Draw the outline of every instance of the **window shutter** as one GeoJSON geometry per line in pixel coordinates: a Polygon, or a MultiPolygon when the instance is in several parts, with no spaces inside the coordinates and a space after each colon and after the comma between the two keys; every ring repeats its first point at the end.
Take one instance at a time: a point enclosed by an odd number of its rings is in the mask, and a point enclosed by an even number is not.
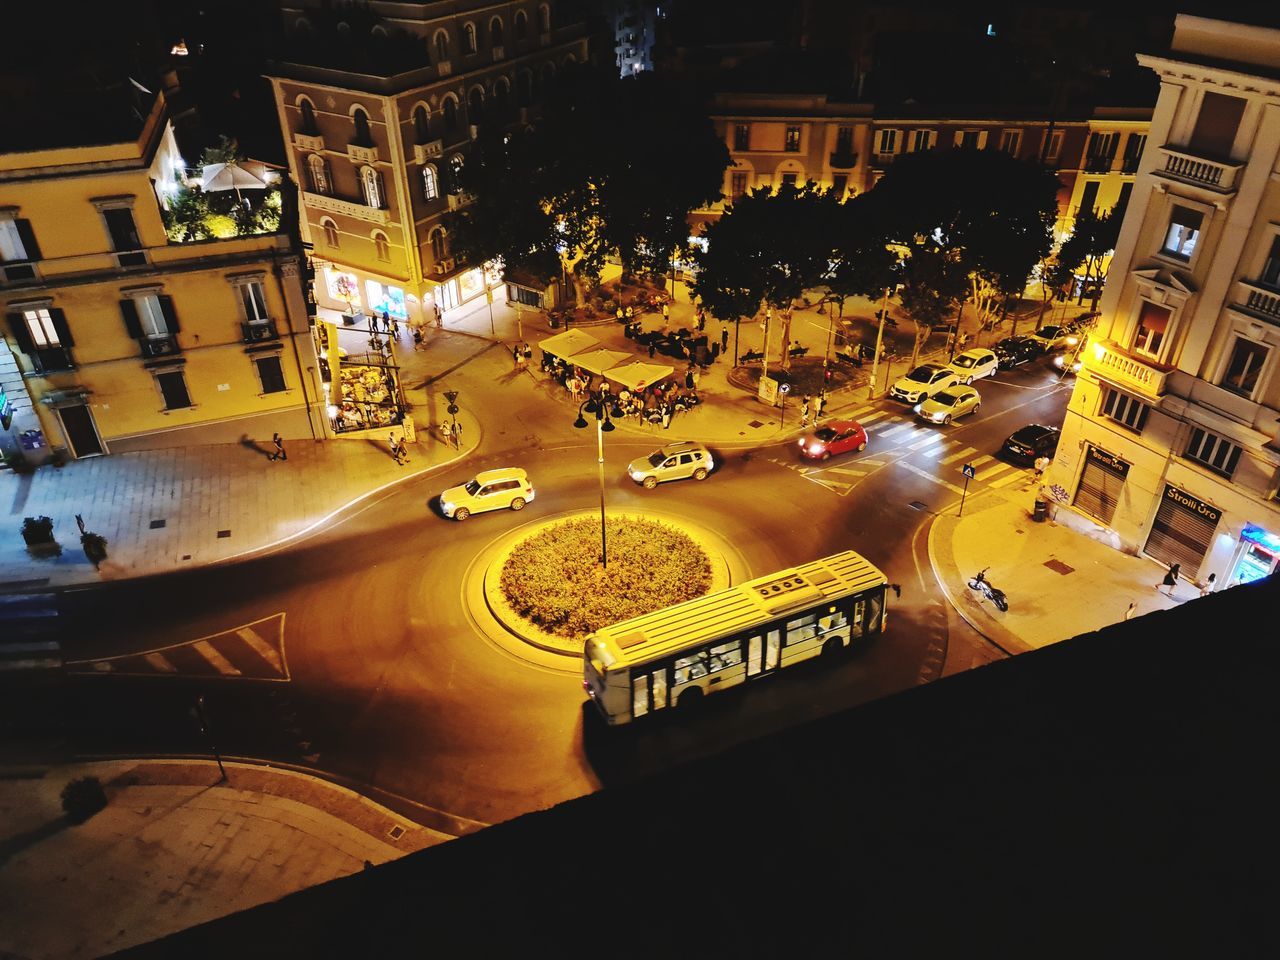
{"type": "Polygon", "coordinates": [[[43,259],[29,220],[25,219],[15,219],[14,224],[22,242],[28,261],[37,261],[43,259]]]}
{"type": "Polygon", "coordinates": [[[988,136],[988,131],[980,131],[977,136],[977,149],[985,149],[986,147],[988,136]]]}
{"type": "Polygon", "coordinates": [[[19,312],[11,312],[7,315],[12,334],[20,352],[29,356],[35,354],[34,346],[23,314],[19,312]]]}
{"type": "Polygon", "coordinates": [[[66,320],[64,310],[57,308],[50,308],[50,317],[55,331],[58,337],[60,345],[65,348],[75,347],[74,340],[71,334],[66,320]]]}
{"type": "Polygon", "coordinates": [[[165,295],[157,296],[168,331],[172,334],[176,334],[181,331],[179,325],[173,305],[172,297],[165,295]]]}
{"type": "Polygon", "coordinates": [[[120,301],[121,308],[125,326],[129,337],[136,340],[143,337],[140,320],[136,303],[132,298],[125,298],[120,301]]]}
{"type": "Polygon", "coordinates": [[[958,131],[958,130],[953,133],[953,145],[957,147],[961,146],[963,142],[963,131],[958,131]]]}

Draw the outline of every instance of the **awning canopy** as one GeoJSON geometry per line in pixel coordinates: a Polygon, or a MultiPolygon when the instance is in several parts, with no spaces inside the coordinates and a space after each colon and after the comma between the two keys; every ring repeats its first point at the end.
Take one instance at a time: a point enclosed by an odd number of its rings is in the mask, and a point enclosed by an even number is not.
{"type": "Polygon", "coordinates": [[[633,391],[641,390],[661,381],[672,375],[674,368],[668,365],[643,362],[634,362],[610,368],[604,375],[607,379],[633,391]]]}
{"type": "Polygon", "coordinates": [[[600,342],[589,334],[577,329],[571,329],[544,340],[539,343],[540,348],[545,352],[564,359],[579,353],[594,349],[601,346],[600,342]]]}
{"type": "Polygon", "coordinates": [[[606,374],[606,371],[625,363],[630,359],[632,355],[619,351],[602,348],[573,355],[567,358],[567,362],[594,374],[606,374]]]}

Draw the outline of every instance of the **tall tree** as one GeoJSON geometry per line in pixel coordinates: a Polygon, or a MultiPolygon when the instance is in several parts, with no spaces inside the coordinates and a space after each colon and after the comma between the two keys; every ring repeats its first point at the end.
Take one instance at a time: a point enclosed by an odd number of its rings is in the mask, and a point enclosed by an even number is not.
{"type": "Polygon", "coordinates": [[[1084,266],[1085,279],[1078,302],[1082,302],[1086,292],[1091,291],[1092,309],[1096,312],[1102,286],[1105,281],[1123,217],[1123,211],[1119,215],[1114,211],[1099,213],[1082,211],[1074,223],[1072,234],[1061,244],[1050,277],[1050,283],[1061,289],[1073,283],[1077,272],[1084,266]]]}

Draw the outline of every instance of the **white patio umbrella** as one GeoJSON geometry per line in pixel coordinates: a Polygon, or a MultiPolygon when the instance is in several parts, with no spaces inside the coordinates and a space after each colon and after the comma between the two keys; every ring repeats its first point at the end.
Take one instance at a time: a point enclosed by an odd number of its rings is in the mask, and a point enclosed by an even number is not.
{"type": "Polygon", "coordinates": [[[201,186],[205,191],[252,189],[265,189],[268,185],[267,178],[268,174],[265,165],[256,161],[220,163],[207,165],[202,168],[201,186]]]}

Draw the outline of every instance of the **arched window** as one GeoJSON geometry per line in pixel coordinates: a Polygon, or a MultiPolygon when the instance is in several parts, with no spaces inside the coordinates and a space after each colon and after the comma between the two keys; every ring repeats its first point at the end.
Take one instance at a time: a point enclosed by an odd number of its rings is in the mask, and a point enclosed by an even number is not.
{"type": "Polygon", "coordinates": [[[355,138],[352,142],[357,145],[368,147],[373,146],[368,115],[362,108],[356,107],[352,114],[355,138]]]}
{"type": "Polygon", "coordinates": [[[449,180],[448,189],[451,194],[459,194],[462,190],[462,175],[464,167],[464,161],[462,155],[456,154],[449,159],[449,180]]]}
{"type": "Polygon", "coordinates": [[[314,29],[308,20],[304,17],[300,17],[294,23],[294,30],[295,34],[298,38],[306,40],[312,37],[314,33],[314,29]]]}
{"type": "Polygon", "coordinates": [[[533,75],[531,70],[521,70],[517,77],[517,103],[521,106],[530,106],[533,100],[533,75]]]}
{"type": "Polygon", "coordinates": [[[504,35],[503,24],[500,18],[496,17],[491,19],[489,26],[490,44],[493,47],[499,47],[503,46],[504,40],[504,35]]]}
{"type": "Polygon", "coordinates": [[[350,24],[344,21],[340,21],[336,26],[336,31],[340,37],[349,38],[351,31],[350,24]]]}
{"type": "Polygon", "coordinates": [[[381,209],[383,205],[382,185],[379,173],[372,166],[365,166],[360,169],[360,178],[363,197],[366,205],[371,208],[381,209]]]}
{"type": "Polygon", "coordinates": [[[551,15],[549,5],[543,4],[538,7],[538,15],[539,33],[544,34],[550,33],[551,28],[551,15]]]}
{"type": "Polygon", "coordinates": [[[523,10],[518,10],[515,15],[514,20],[514,33],[516,41],[522,41],[527,38],[528,30],[528,21],[527,16],[523,10]]]}
{"type": "Polygon", "coordinates": [[[429,115],[426,106],[418,105],[413,112],[413,122],[414,126],[415,142],[419,144],[424,144],[430,142],[429,115]]]}
{"type": "Polygon", "coordinates": [[[433,260],[438,262],[444,259],[446,256],[445,234],[442,228],[438,228],[430,234],[430,242],[433,260]]]}
{"type": "Polygon", "coordinates": [[[314,108],[310,100],[302,98],[299,103],[301,115],[301,132],[306,135],[312,136],[316,136],[318,133],[314,108]]]}
{"type": "Polygon", "coordinates": [[[339,233],[336,223],[331,219],[326,217],[321,220],[320,224],[325,236],[325,242],[329,247],[336,248],[339,246],[339,233]]]}
{"type": "Polygon", "coordinates": [[[478,124],[483,119],[485,106],[484,103],[484,94],[482,89],[478,87],[472,90],[469,96],[468,112],[470,124],[478,124]]]}
{"type": "Polygon", "coordinates": [[[463,27],[463,38],[464,54],[473,54],[477,52],[477,42],[476,29],[473,23],[467,22],[463,27]]]}
{"type": "Polygon", "coordinates": [[[375,248],[375,255],[378,260],[383,261],[389,261],[389,245],[387,236],[379,231],[375,231],[372,235],[375,248]]]}
{"type": "Polygon", "coordinates": [[[444,120],[446,130],[450,133],[456,133],[458,129],[458,116],[456,100],[452,97],[449,97],[444,100],[443,106],[444,120]]]}
{"type": "Polygon", "coordinates": [[[383,26],[379,24],[372,27],[371,30],[371,35],[375,41],[385,41],[389,36],[388,30],[383,26]]]}
{"type": "Polygon", "coordinates": [[[329,195],[333,189],[327,162],[321,154],[310,154],[307,159],[307,168],[311,192],[323,195],[329,195]]]}
{"type": "Polygon", "coordinates": [[[429,164],[424,166],[422,173],[423,187],[423,199],[429,201],[437,199],[439,195],[439,184],[436,169],[429,164]]]}
{"type": "Polygon", "coordinates": [[[447,33],[441,29],[434,36],[434,42],[437,61],[448,61],[449,57],[449,41],[447,33]]]}
{"type": "Polygon", "coordinates": [[[508,119],[510,112],[510,104],[509,85],[505,78],[499,78],[494,82],[493,93],[493,109],[496,116],[501,119],[508,119]]]}

